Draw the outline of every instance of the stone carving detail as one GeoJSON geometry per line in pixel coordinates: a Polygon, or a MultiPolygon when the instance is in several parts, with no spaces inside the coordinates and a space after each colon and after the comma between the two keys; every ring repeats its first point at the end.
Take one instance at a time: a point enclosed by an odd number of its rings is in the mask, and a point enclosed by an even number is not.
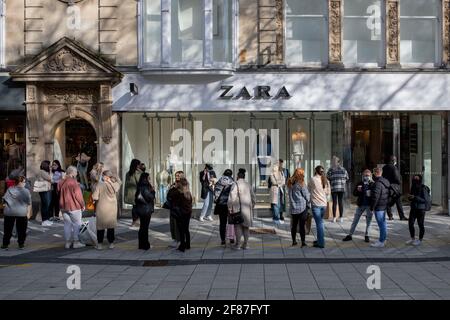
{"type": "Polygon", "coordinates": [[[27,99],[29,102],[33,102],[36,101],[36,87],[32,85],[28,85],[26,89],[27,89],[27,99]]]}
{"type": "Polygon", "coordinates": [[[39,129],[40,125],[39,120],[39,109],[37,104],[27,104],[27,119],[29,131],[29,140],[32,144],[36,144],[39,139],[39,129]]]}
{"type": "Polygon", "coordinates": [[[284,15],[283,0],[276,0],[276,17],[275,21],[276,25],[276,53],[275,51],[276,59],[276,64],[282,64],[284,59],[284,15]]]}
{"type": "Polygon", "coordinates": [[[331,0],[329,4],[329,14],[330,18],[329,25],[329,59],[330,64],[340,64],[342,61],[342,23],[341,0],[331,0]]]}
{"type": "Polygon", "coordinates": [[[443,62],[446,66],[450,64],[450,0],[443,0],[443,62]]]}
{"type": "Polygon", "coordinates": [[[95,89],[91,88],[67,88],[47,87],[43,87],[44,97],[44,101],[48,103],[97,103],[98,99],[98,95],[95,89]]]}
{"type": "Polygon", "coordinates": [[[387,1],[387,29],[386,33],[387,41],[387,65],[399,64],[400,61],[399,56],[399,5],[398,1],[387,1]]]}
{"type": "Polygon", "coordinates": [[[43,66],[43,69],[47,72],[84,72],[88,71],[88,67],[86,62],[77,57],[68,49],[64,48],[46,61],[43,66]]]}

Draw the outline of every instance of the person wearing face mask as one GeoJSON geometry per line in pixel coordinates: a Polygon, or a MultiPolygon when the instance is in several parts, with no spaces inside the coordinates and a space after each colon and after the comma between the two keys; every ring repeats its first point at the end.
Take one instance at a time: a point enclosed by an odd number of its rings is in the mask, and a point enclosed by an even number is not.
{"type": "Polygon", "coordinates": [[[412,180],[411,193],[408,197],[411,203],[411,209],[409,219],[409,228],[411,239],[405,243],[411,245],[418,246],[422,243],[425,231],[424,224],[425,215],[426,207],[427,202],[431,202],[430,197],[429,188],[422,183],[422,176],[418,175],[415,175],[412,180]],[[419,239],[415,239],[415,228],[414,226],[416,218],[419,226],[419,239]]]}
{"type": "Polygon", "coordinates": [[[382,176],[383,169],[379,167],[375,167],[373,171],[375,183],[371,192],[371,200],[370,209],[374,214],[379,227],[380,233],[379,239],[375,243],[371,244],[371,247],[380,248],[384,248],[387,237],[386,211],[388,206],[389,200],[389,192],[390,184],[388,180],[382,176]]]}
{"type": "MultiPolygon", "coordinates": [[[[383,166],[383,177],[388,180],[391,186],[400,193],[401,185],[401,178],[399,170],[397,164],[397,160],[395,156],[390,156],[390,163],[383,166]]],[[[401,195],[396,199],[395,203],[401,221],[405,221],[409,219],[405,217],[401,199],[401,195]]],[[[393,216],[391,207],[389,204],[387,208],[387,213],[389,220],[393,220],[393,216]]]]}
{"type": "Polygon", "coordinates": [[[369,234],[370,232],[370,227],[373,216],[373,214],[370,208],[370,203],[371,191],[374,185],[374,181],[372,179],[372,175],[370,170],[366,169],[363,173],[362,180],[356,186],[354,190],[353,195],[357,197],[357,207],[352,224],[349,234],[342,241],[351,241],[354,233],[361,217],[366,212],[366,223],[365,238],[365,242],[370,242],[369,234]]]}

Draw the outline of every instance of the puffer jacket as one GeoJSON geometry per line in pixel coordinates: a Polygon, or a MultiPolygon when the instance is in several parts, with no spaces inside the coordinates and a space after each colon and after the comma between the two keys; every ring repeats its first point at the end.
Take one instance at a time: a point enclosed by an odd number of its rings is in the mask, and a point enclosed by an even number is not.
{"type": "Polygon", "coordinates": [[[215,186],[214,191],[214,202],[219,205],[227,206],[228,202],[229,195],[231,190],[231,188],[234,182],[233,178],[225,176],[222,176],[218,181],[215,186]]]}
{"type": "Polygon", "coordinates": [[[421,184],[418,190],[412,191],[412,195],[414,196],[411,200],[411,209],[418,210],[425,210],[426,208],[426,200],[427,196],[425,193],[429,194],[429,188],[423,184],[421,184]]]}
{"type": "Polygon", "coordinates": [[[15,186],[8,189],[3,197],[3,201],[5,202],[6,206],[4,210],[4,216],[21,217],[26,217],[28,210],[28,206],[31,205],[31,195],[29,191],[25,188],[15,186]]]}
{"type": "Polygon", "coordinates": [[[371,196],[371,205],[370,207],[372,211],[384,211],[387,209],[389,200],[389,190],[390,184],[388,180],[382,177],[374,178],[375,182],[371,196]]]}
{"type": "Polygon", "coordinates": [[[292,214],[300,214],[306,211],[307,204],[311,205],[310,204],[310,194],[308,189],[306,185],[306,182],[303,187],[299,183],[295,183],[289,190],[290,212],[292,214]]]}

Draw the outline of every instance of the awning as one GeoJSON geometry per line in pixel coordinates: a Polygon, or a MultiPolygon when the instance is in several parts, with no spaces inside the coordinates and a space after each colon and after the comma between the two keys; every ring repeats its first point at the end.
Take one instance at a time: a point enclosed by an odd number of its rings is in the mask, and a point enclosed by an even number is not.
{"type": "Polygon", "coordinates": [[[24,85],[19,83],[15,83],[11,81],[9,76],[0,76],[0,112],[5,111],[26,111],[24,104],[25,96],[25,90],[24,85]]]}

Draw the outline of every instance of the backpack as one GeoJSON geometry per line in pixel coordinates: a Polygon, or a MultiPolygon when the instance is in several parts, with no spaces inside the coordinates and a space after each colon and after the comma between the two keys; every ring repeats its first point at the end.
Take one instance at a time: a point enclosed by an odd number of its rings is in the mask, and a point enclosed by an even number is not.
{"type": "Polygon", "coordinates": [[[425,207],[425,211],[430,211],[431,209],[432,204],[430,191],[429,187],[424,185],[423,187],[425,192],[424,191],[425,207]]]}
{"type": "Polygon", "coordinates": [[[401,195],[400,186],[397,184],[390,184],[389,188],[388,186],[387,186],[382,182],[381,182],[386,189],[387,187],[388,193],[388,206],[391,207],[395,204],[400,197],[401,195]]]}
{"type": "Polygon", "coordinates": [[[221,205],[227,205],[229,196],[231,189],[231,188],[233,184],[228,184],[230,185],[225,186],[217,199],[215,203],[221,205]]]}

